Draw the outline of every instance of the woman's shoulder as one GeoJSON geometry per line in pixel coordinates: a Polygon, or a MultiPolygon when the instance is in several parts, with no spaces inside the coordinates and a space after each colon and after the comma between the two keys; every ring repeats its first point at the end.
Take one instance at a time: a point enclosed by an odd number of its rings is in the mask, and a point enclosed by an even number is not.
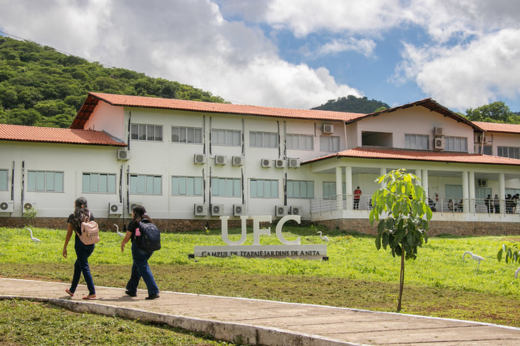
{"type": "Polygon", "coordinates": [[[67,223],[72,223],[74,221],[75,217],[73,213],[71,213],[68,218],[67,221],[67,223]]]}

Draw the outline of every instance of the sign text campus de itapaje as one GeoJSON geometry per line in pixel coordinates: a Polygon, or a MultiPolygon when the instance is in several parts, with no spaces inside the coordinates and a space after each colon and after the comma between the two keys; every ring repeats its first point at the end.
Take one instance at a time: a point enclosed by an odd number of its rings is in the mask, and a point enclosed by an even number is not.
{"type": "Polygon", "coordinates": [[[283,245],[260,245],[260,235],[271,236],[271,228],[260,228],[260,222],[272,222],[272,215],[257,215],[252,217],[246,216],[241,216],[241,236],[239,240],[235,241],[230,240],[228,234],[228,222],[229,216],[220,216],[221,221],[222,239],[227,246],[194,246],[194,257],[201,257],[211,256],[216,257],[227,257],[234,256],[247,257],[292,258],[315,259],[322,259],[327,258],[327,246],[324,244],[319,244],[301,245],[299,236],[296,240],[287,240],[283,235],[282,230],[285,223],[290,220],[300,223],[302,218],[298,215],[288,215],[282,218],[276,226],[276,236],[283,245]],[[253,244],[248,246],[243,245],[247,237],[247,231],[246,224],[248,219],[253,219],[253,244]]]}

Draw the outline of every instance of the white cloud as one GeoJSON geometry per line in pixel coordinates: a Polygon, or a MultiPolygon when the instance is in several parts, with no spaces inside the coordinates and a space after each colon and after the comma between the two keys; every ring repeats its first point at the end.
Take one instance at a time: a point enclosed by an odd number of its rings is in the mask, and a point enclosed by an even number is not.
{"type": "Polygon", "coordinates": [[[332,41],[325,44],[318,49],[315,54],[319,56],[323,56],[348,51],[354,51],[359,53],[367,57],[372,56],[376,45],[374,41],[369,39],[363,39],[345,38],[343,39],[333,39],[332,41]]]}

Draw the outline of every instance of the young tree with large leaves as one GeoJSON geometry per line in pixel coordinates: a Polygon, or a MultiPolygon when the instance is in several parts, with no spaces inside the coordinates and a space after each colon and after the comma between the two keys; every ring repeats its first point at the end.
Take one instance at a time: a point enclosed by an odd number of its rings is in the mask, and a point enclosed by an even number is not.
{"type": "Polygon", "coordinates": [[[377,183],[385,186],[373,193],[372,200],[373,208],[370,213],[370,221],[372,226],[377,220],[378,224],[375,245],[378,250],[382,247],[386,250],[389,246],[392,256],[400,256],[401,260],[399,294],[398,299],[397,312],[401,312],[401,303],[404,286],[405,260],[417,259],[417,251],[427,240],[428,221],[432,218],[432,211],[428,205],[426,193],[420,184],[420,179],[403,169],[397,169],[376,179],[377,183]]]}

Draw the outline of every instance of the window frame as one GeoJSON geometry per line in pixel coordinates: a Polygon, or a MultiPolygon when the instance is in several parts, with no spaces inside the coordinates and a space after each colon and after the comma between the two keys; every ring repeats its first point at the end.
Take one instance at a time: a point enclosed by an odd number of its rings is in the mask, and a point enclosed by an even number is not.
{"type": "Polygon", "coordinates": [[[314,199],[314,181],[298,180],[287,180],[287,198],[302,199],[314,199]],[[298,188],[298,193],[296,193],[295,186],[296,184],[298,188]],[[305,191],[306,196],[302,196],[302,191],[305,191]],[[309,191],[311,192],[309,196],[309,191]],[[305,187],[302,186],[305,185],[305,187]]]}
{"type": "Polygon", "coordinates": [[[314,151],[314,137],[313,135],[303,134],[287,134],[286,139],[286,143],[287,149],[292,150],[297,150],[314,151]],[[311,147],[309,148],[308,149],[307,145],[309,141],[311,147]],[[295,140],[297,140],[297,144],[295,147],[294,144],[295,140]],[[304,144],[302,149],[302,139],[304,144]]]}
{"type": "Polygon", "coordinates": [[[260,179],[250,178],[250,198],[269,199],[279,199],[279,180],[273,179],[260,179]],[[261,195],[259,195],[258,187],[262,187],[261,195]],[[266,192],[269,192],[269,196],[265,196],[266,192]],[[266,185],[266,182],[269,182],[269,186],[266,185]],[[275,192],[276,196],[273,196],[273,192],[275,192]]]}
{"type": "Polygon", "coordinates": [[[444,140],[445,144],[444,151],[451,152],[468,152],[468,138],[466,137],[446,136],[444,136],[444,140]],[[465,150],[455,150],[457,145],[455,142],[456,140],[460,140],[462,145],[463,143],[465,147],[465,150]],[[451,147],[455,145],[455,148],[451,147]],[[453,141],[453,144],[449,144],[452,143],[453,141]]]}
{"type": "Polygon", "coordinates": [[[203,178],[194,176],[171,176],[171,196],[185,196],[189,197],[194,196],[202,196],[203,192],[203,178]],[[183,185],[180,183],[183,182],[183,185]],[[174,181],[177,180],[177,182],[174,181]]]}
{"type": "Polygon", "coordinates": [[[497,146],[497,156],[502,157],[512,158],[516,159],[520,159],[520,147],[501,146],[497,146]],[[504,155],[504,150],[507,150],[507,155],[504,155]],[[514,151],[514,155],[510,155],[510,152],[514,151]]]}
{"type": "Polygon", "coordinates": [[[158,196],[162,196],[162,175],[142,174],[131,173],[130,175],[129,190],[130,195],[143,195],[158,196]],[[158,179],[160,184],[159,189],[157,194],[156,191],[157,191],[156,182],[158,179]],[[151,190],[154,192],[149,193],[150,189],[147,185],[152,181],[152,186],[151,190]],[[138,185],[134,188],[133,184],[135,181],[138,185]],[[144,182],[144,192],[139,192],[143,187],[144,182]],[[137,180],[134,179],[141,179],[141,181],[137,180]]]}
{"type": "Polygon", "coordinates": [[[327,152],[338,152],[340,149],[340,137],[338,136],[332,136],[326,135],[328,136],[321,135],[320,138],[320,151],[327,152]],[[327,141],[326,146],[330,147],[332,149],[328,150],[324,150],[324,141],[327,141]],[[333,145],[337,144],[337,148],[333,145]],[[335,142],[336,140],[337,142],[336,144],[335,142]]]}
{"type": "Polygon", "coordinates": [[[171,139],[172,143],[189,144],[202,144],[203,138],[202,127],[177,126],[171,126],[171,139]],[[190,134],[188,133],[193,130],[193,141],[189,141],[190,134]],[[174,129],[178,129],[178,140],[175,140],[174,137],[176,130],[174,129]],[[182,141],[183,137],[182,131],[184,134],[184,141],[182,141]]]}
{"type": "Polygon", "coordinates": [[[242,145],[242,141],[241,130],[221,129],[211,129],[211,141],[212,145],[221,146],[230,146],[234,147],[242,145]],[[234,140],[238,140],[237,144],[234,140]]]}
{"type": "Polygon", "coordinates": [[[7,169],[0,169],[0,191],[8,191],[9,189],[9,170],[7,169]],[[5,171],[5,180],[3,176],[3,175],[5,171]],[[5,183],[5,188],[2,187],[4,186],[3,184],[5,183]]]}
{"type": "Polygon", "coordinates": [[[45,192],[64,193],[64,171],[56,171],[34,170],[27,170],[27,192],[45,192]],[[56,175],[61,176],[60,182],[57,186],[57,179],[56,175]],[[50,174],[53,174],[52,183],[48,180],[50,174]],[[38,189],[38,185],[43,183],[43,189],[39,188],[38,189]],[[56,186],[61,187],[61,190],[56,190],[56,186]],[[31,181],[34,176],[34,185],[31,181]],[[41,179],[43,178],[43,181],[38,181],[38,178],[41,179]],[[33,185],[35,186],[33,190],[33,185]]]}
{"type": "Polygon", "coordinates": [[[408,149],[425,150],[429,150],[430,148],[430,137],[429,135],[421,134],[405,134],[405,148],[408,149]],[[414,143],[412,143],[412,139],[414,139],[414,143]],[[420,146],[417,144],[420,142],[420,146]],[[426,145],[426,147],[423,146],[426,145]]]}
{"type": "Polygon", "coordinates": [[[82,193],[103,194],[117,194],[117,174],[111,173],[106,173],[86,172],[82,172],[82,193]],[[98,188],[98,191],[92,191],[91,185],[93,176],[98,176],[98,180],[97,184],[98,188]],[[101,176],[106,176],[106,192],[100,191],[101,181],[101,176]],[[85,186],[85,175],[89,175],[90,179],[89,184],[89,191],[86,191],[85,186]],[[113,182],[113,190],[110,190],[112,180],[113,182]]]}
{"type": "Polygon", "coordinates": [[[249,131],[249,146],[256,148],[278,148],[278,135],[276,132],[256,131],[249,131]],[[258,142],[260,138],[260,146],[258,142]],[[266,136],[269,138],[266,140],[266,136]],[[266,146],[266,142],[268,142],[267,144],[266,146]]]}
{"type": "Polygon", "coordinates": [[[240,178],[211,177],[211,195],[217,197],[225,197],[238,198],[242,197],[242,179],[240,178]]]}
{"type": "Polygon", "coordinates": [[[132,140],[152,142],[163,142],[164,136],[163,125],[148,124],[136,123],[131,123],[130,135],[130,139],[132,140]],[[149,138],[149,127],[153,127],[153,139],[149,138]],[[156,129],[160,129],[160,139],[157,139],[158,137],[156,129]],[[137,132],[133,131],[137,128],[137,132]],[[143,137],[145,138],[140,138],[143,137]]]}

